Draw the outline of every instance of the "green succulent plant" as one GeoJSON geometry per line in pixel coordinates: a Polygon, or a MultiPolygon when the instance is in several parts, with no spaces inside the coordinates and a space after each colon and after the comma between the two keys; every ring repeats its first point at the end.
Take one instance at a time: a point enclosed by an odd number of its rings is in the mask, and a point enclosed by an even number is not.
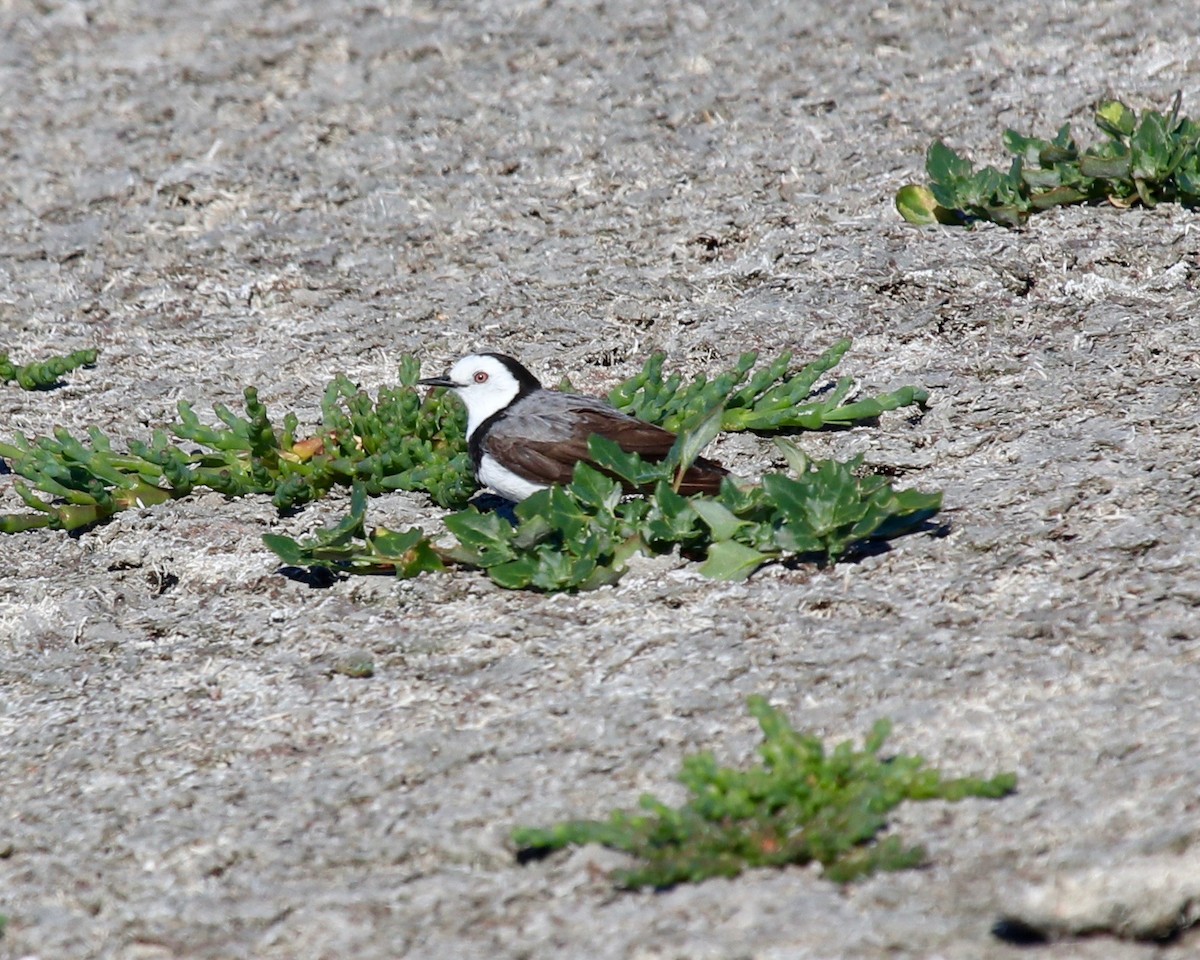
{"type": "Polygon", "coordinates": [[[963,225],[985,220],[1010,227],[1021,226],[1032,213],[1062,205],[1103,201],[1120,208],[1140,203],[1150,208],[1162,202],[1175,202],[1191,207],[1200,204],[1200,124],[1180,115],[1181,95],[1177,93],[1169,113],[1147,110],[1140,116],[1119,100],[1105,100],[1095,109],[1095,124],[1107,138],[1082,151],[1072,135],[1070,124],[1064,124],[1052,140],[1027,137],[1008,129],[1002,139],[1013,158],[1006,173],[988,165],[979,170],[939,139],[930,144],[926,158],[927,184],[909,184],[896,195],[896,207],[904,219],[919,226],[937,223],[963,225]]]}
{"type": "Polygon", "coordinates": [[[94,365],[98,356],[98,351],[94,349],[82,349],[69,354],[57,355],[44,360],[24,365],[13,364],[7,352],[0,351],[0,384],[14,382],[24,390],[43,390],[52,388],[60,385],[62,376],[80,367],[94,365]]]}
{"type": "Polygon", "coordinates": [[[860,463],[809,462],[794,446],[779,440],[793,475],[770,474],[756,487],[727,482],[715,497],[679,496],[677,477],[720,430],[780,431],[862,422],[889,410],[925,402],[926,392],[912,387],[849,402],[852,382],[845,377],[824,391],[817,384],[844,356],[850,341],[841,341],[809,365],[793,371],[790,353],[758,368],[756,354],[744,354],[733,369],[712,379],[662,376],[663,358],[658,354],[609,396],[616,407],[680,432],[672,457],[649,464],[596,437],[590,451],[600,470],[581,464],[570,483],[540,492],[514,508],[512,520],[466,505],[476,487],[466,449],[463,410],[451,393],[420,391],[418,359],[402,358],[398,384],[371,397],[340,375],[325,390],[320,428],[302,439],[296,415],[287,413],[277,427],[253,386],[245,389],[242,413],[215,404],[216,424],[204,424],[188,402],[178,404],[178,420],[120,449],[94,426],[82,440],[59,428],[51,436],[0,441],[0,455],[22,479],[15,490],[33,512],[0,516],[0,533],[43,527],[78,530],[103,521],[121,510],[165,502],[204,487],[229,496],[268,495],[280,511],[292,510],[339,487],[353,487],[350,515],[304,542],[269,533],[264,542],[287,565],[326,568],[341,573],[386,573],[407,577],[453,565],[480,568],[500,586],[546,590],[583,589],[617,581],[632,554],[675,550],[703,559],[702,573],[724,579],[746,577],[765,562],[793,557],[832,561],[866,540],[890,538],[916,528],[940,508],[940,494],[895,490],[881,478],[864,475],[860,463]],[[444,519],[453,543],[434,542],[418,527],[402,533],[365,525],[368,498],[393,490],[422,491],[440,506],[459,510],[444,519]],[[640,497],[624,497],[621,482],[644,491],[640,497]]]}
{"type": "Polygon", "coordinates": [[[841,884],[876,871],[913,868],[925,862],[925,851],[894,836],[878,839],[888,825],[888,815],[905,800],[962,800],[971,797],[997,799],[1014,791],[1017,777],[1009,772],[989,778],[946,779],[918,756],[879,756],[892,726],[886,721],[877,721],[860,751],[847,741],[830,750],[816,737],[796,732],[783,714],[761,697],[750,697],[749,708],[762,730],[761,763],[747,770],[719,766],[710,752],[685,757],[679,777],[690,797],[677,808],[646,794],[641,798],[638,812],[615,811],[608,819],[567,821],[547,828],[518,827],[511,835],[519,861],[528,862],[568,846],[596,843],[631,854],[634,864],[613,874],[615,885],[627,889],[668,887],[718,876],[731,877],[751,868],[820,862],[825,877],[841,884]]]}

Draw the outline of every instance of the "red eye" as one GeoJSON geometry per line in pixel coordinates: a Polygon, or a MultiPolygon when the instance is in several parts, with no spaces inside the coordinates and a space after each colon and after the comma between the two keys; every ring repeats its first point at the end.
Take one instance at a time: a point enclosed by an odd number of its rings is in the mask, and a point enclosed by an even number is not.
{"type": "Polygon", "coordinates": [[[480,384],[485,383],[488,379],[488,373],[484,371],[479,371],[474,374],[473,378],[474,382],[480,384]]]}

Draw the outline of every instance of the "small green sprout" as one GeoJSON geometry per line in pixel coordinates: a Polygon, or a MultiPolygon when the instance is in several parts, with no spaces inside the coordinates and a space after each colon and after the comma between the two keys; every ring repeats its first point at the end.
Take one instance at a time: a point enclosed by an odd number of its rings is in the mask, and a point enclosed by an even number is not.
{"type": "Polygon", "coordinates": [[[675,809],[647,794],[640,800],[640,812],[615,811],[607,820],[568,821],[546,828],[517,827],[511,838],[523,863],[568,846],[596,843],[631,854],[637,864],[612,876],[616,885],[625,889],[658,888],[720,876],[733,877],[750,868],[819,862],[827,878],[842,884],[878,870],[899,870],[920,866],[926,859],[922,847],[906,845],[896,836],[877,839],[887,827],[887,815],[905,800],[1000,798],[1016,790],[1016,775],[1007,772],[990,778],[945,779],[920,757],[903,755],[882,759],[879,755],[891,727],[885,719],[876,723],[859,752],[848,741],[829,751],[817,737],[796,732],[784,715],[758,696],[749,699],[749,709],[762,728],[761,765],[745,770],[718,766],[712,754],[702,753],[685,758],[678,778],[691,797],[675,809]]]}
{"type": "Polygon", "coordinates": [[[335,659],[332,668],[332,673],[342,675],[352,679],[368,679],[374,676],[375,671],[373,658],[366,650],[351,650],[335,659]]]}
{"type": "Polygon", "coordinates": [[[919,225],[938,223],[966,225],[983,219],[1013,228],[1022,225],[1031,213],[1062,205],[1103,201],[1122,208],[1139,202],[1150,208],[1161,202],[1176,202],[1189,207],[1200,205],[1200,124],[1179,115],[1182,96],[1178,92],[1168,114],[1148,109],[1140,116],[1118,100],[1105,100],[1096,108],[1094,122],[1107,139],[1082,151],[1072,136],[1070,124],[1064,124],[1051,141],[1028,137],[1008,129],[1002,139],[1013,158],[1006,173],[988,165],[976,171],[970,162],[939,140],[930,145],[925,159],[929,185],[909,184],[896,195],[897,210],[906,221],[919,225]]]}

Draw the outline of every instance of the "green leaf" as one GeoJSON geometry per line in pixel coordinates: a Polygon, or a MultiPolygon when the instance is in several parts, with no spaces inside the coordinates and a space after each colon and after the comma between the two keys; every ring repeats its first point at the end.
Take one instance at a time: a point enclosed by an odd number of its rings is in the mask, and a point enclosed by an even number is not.
{"type": "Polygon", "coordinates": [[[584,556],[572,556],[566,553],[557,551],[541,551],[538,555],[538,562],[531,581],[532,586],[547,592],[572,588],[587,579],[596,564],[592,552],[584,544],[583,549],[584,556]]]}
{"type": "Polygon", "coordinates": [[[673,472],[670,463],[657,463],[645,461],[637,454],[625,452],[616,442],[595,434],[588,441],[589,454],[598,467],[621,480],[631,488],[639,489],[651,486],[658,481],[672,478],[673,472]]]}
{"type": "Polygon", "coordinates": [[[927,226],[938,222],[937,212],[938,205],[929,187],[917,184],[907,184],[896,193],[895,204],[898,212],[909,223],[920,226],[927,226]]]}
{"type": "Polygon", "coordinates": [[[1096,108],[1095,121],[1098,126],[1107,133],[1116,138],[1126,138],[1133,134],[1136,124],[1136,113],[1118,100],[1108,100],[1103,102],[1096,108]]]}
{"type": "Polygon", "coordinates": [[[854,537],[877,539],[890,539],[913,530],[940,511],[943,497],[940,492],[928,493],[910,489],[901,491],[885,490],[879,492],[874,499],[870,528],[856,526],[852,533],[854,537]]]}
{"type": "Polygon", "coordinates": [[[715,500],[703,497],[697,497],[690,500],[690,507],[710,529],[713,541],[723,541],[731,539],[747,524],[724,505],[715,500]]]}
{"type": "Polygon", "coordinates": [[[594,515],[565,488],[554,486],[545,491],[544,506],[538,505],[525,506],[530,502],[525,501],[517,507],[517,516],[523,520],[536,514],[545,518],[559,535],[568,542],[580,540],[587,535],[593,525],[594,515]]]}
{"type": "Polygon", "coordinates": [[[1168,143],[1165,121],[1161,114],[1152,111],[1144,113],[1140,124],[1131,139],[1132,163],[1131,175],[1135,181],[1159,181],[1166,173],[1172,160],[1172,151],[1168,143]]]}
{"type": "Polygon", "coordinates": [[[930,178],[935,184],[954,185],[959,181],[971,176],[973,167],[970,162],[959,155],[939,139],[934,141],[928,149],[926,160],[926,170],[930,178]]]}
{"type": "Polygon", "coordinates": [[[1079,164],[1080,171],[1084,176],[1093,178],[1118,179],[1129,177],[1131,168],[1131,157],[1127,151],[1121,155],[1106,157],[1088,154],[1081,158],[1079,164]]]}
{"type": "Polygon", "coordinates": [[[670,484],[660,481],[655,490],[641,528],[646,541],[652,549],[667,549],[676,544],[687,546],[697,535],[696,521],[697,515],[690,501],[676,492],[670,484]]]}
{"type": "Polygon", "coordinates": [[[541,512],[533,508],[527,508],[520,516],[520,522],[512,541],[513,547],[521,551],[528,550],[540,543],[556,535],[557,531],[548,518],[541,512]]]}
{"type": "Polygon", "coordinates": [[[1006,148],[1023,162],[1021,167],[1040,166],[1041,155],[1050,145],[1046,140],[1032,137],[1026,137],[1013,130],[1009,129],[1002,135],[1002,140],[1006,148]]]}
{"type": "Polygon", "coordinates": [[[514,555],[510,542],[514,537],[513,525],[496,513],[480,513],[474,506],[444,518],[445,526],[458,540],[472,559],[473,565],[487,568],[510,561],[514,555]]]}
{"type": "Polygon", "coordinates": [[[1029,189],[1036,192],[1049,190],[1059,187],[1062,181],[1062,170],[1056,167],[1046,169],[1040,168],[1023,168],[1021,175],[1022,179],[1029,189]]]}
{"type": "MultiPolygon", "coordinates": [[[[736,366],[708,381],[702,374],[684,388],[676,374],[662,382],[660,357],[654,357],[630,383],[638,386],[633,392],[618,387],[611,395],[617,408],[685,435],[695,432],[694,426],[716,407],[725,405],[720,427],[727,431],[752,430],[817,429],[825,424],[821,411],[829,409],[827,393],[819,401],[812,398],[815,383],[839,362],[851,343],[847,339],[834,344],[813,362],[798,371],[789,374],[791,354],[786,352],[748,376],[757,359],[753,352],[742,353],[736,366]]],[[[661,464],[645,464],[637,458],[603,442],[592,450],[592,457],[605,472],[622,478],[630,487],[644,489],[663,477],[661,464]]],[[[951,222],[958,222],[959,214],[953,213],[951,222]]]]}
{"type": "Polygon", "coordinates": [[[1054,206],[1075,204],[1086,198],[1086,194],[1074,188],[1062,186],[1037,194],[1031,197],[1031,203],[1035,209],[1040,210],[1048,209],[1054,206]]]}
{"type": "Polygon", "coordinates": [[[522,589],[533,583],[534,578],[538,571],[539,563],[536,557],[526,556],[518,559],[495,565],[488,568],[489,577],[500,586],[509,589],[522,589]]]}
{"type": "Polygon", "coordinates": [[[852,403],[840,405],[821,412],[822,423],[844,423],[875,419],[885,412],[913,405],[924,407],[928,400],[928,392],[920,388],[908,386],[889,393],[856,401],[852,403]]]}
{"type": "Polygon", "coordinates": [[[780,519],[775,541],[784,549],[799,552],[822,551],[832,558],[839,555],[852,538],[849,528],[868,512],[868,502],[861,497],[859,484],[853,474],[854,462],[844,465],[827,460],[799,479],[773,474],[763,478],[764,491],[779,511],[780,519]]]}
{"type": "Polygon", "coordinates": [[[775,438],[774,445],[783,455],[792,471],[799,476],[807,474],[811,463],[810,458],[792,441],[782,438],[775,438]]]}
{"type": "Polygon", "coordinates": [[[1200,168],[1194,171],[1189,169],[1180,169],[1176,171],[1175,177],[1181,203],[1193,205],[1200,204],[1200,168]]]}
{"type": "Polygon", "coordinates": [[[396,576],[400,578],[411,578],[426,572],[442,572],[444,564],[420,527],[414,527],[403,533],[393,531],[380,527],[373,531],[369,538],[369,545],[378,556],[381,564],[394,564],[396,576]]]}
{"type": "Polygon", "coordinates": [[[1078,153],[1076,145],[1071,134],[1071,123],[1065,123],[1059,129],[1052,143],[1041,152],[1041,161],[1044,165],[1075,160],[1078,153]]]}
{"type": "MultiPolygon", "coordinates": [[[[840,350],[842,355],[849,346],[849,340],[841,340],[800,373],[793,377],[787,376],[793,356],[789,351],[783,352],[769,364],[757,370],[745,385],[728,396],[725,402],[726,416],[724,422],[725,429],[735,429],[729,417],[744,409],[752,409],[760,403],[762,397],[780,381],[786,381],[794,392],[805,394],[822,374],[841,360],[841,354],[834,356],[835,352],[840,350]]],[[[742,354],[739,371],[743,370],[743,363],[749,358],[757,358],[755,353],[742,354]]]]}
{"type": "Polygon", "coordinates": [[[724,411],[723,404],[718,404],[688,425],[681,431],[666,460],[676,471],[673,489],[678,490],[684,476],[700,455],[703,450],[721,431],[724,411]]]}
{"type": "Polygon", "coordinates": [[[806,479],[812,475],[810,471],[802,475],[802,479],[795,479],[779,474],[769,474],[763,477],[762,485],[765,492],[771,499],[786,515],[797,516],[807,516],[810,506],[810,484],[806,479]]]}
{"type": "Polygon", "coordinates": [[[960,189],[961,181],[955,181],[951,183],[930,182],[929,188],[933,196],[938,209],[943,209],[956,212],[961,216],[961,223],[969,223],[973,218],[968,215],[965,209],[967,205],[960,195],[960,189]]]}
{"type": "Polygon", "coordinates": [[[1002,176],[993,166],[985,166],[964,180],[959,187],[960,205],[967,207],[984,207],[992,204],[1000,187],[1002,176]]]}
{"type": "MultiPolygon", "coordinates": [[[[496,512],[484,513],[472,506],[460,512],[447,516],[444,520],[446,527],[460,542],[469,547],[485,546],[507,542],[512,536],[512,525],[496,512]]],[[[539,496],[549,491],[541,491],[539,496]]]]}
{"type": "Polygon", "coordinates": [[[621,484],[582,461],[576,465],[572,481],[569,488],[573,496],[594,509],[611,511],[620,500],[622,493],[621,484]]]}
{"type": "Polygon", "coordinates": [[[775,558],[773,555],[764,553],[732,540],[723,540],[709,545],[706,561],[699,568],[700,573],[712,579],[723,580],[744,580],[764,563],[775,558]]]}
{"type": "Polygon", "coordinates": [[[263,534],[264,545],[279,557],[284,564],[291,566],[303,566],[308,564],[307,554],[296,540],[282,535],[274,534],[263,534]]]}
{"type": "Polygon", "coordinates": [[[391,557],[400,556],[418,544],[425,535],[419,527],[414,527],[404,532],[393,531],[383,527],[378,527],[372,532],[369,539],[374,548],[382,555],[391,557]]]}

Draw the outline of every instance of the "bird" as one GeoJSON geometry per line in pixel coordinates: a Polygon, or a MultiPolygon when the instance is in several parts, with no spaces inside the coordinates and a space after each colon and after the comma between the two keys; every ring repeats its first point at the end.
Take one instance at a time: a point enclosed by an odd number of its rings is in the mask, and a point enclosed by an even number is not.
{"type": "MultiPolygon", "coordinates": [[[[421,379],[420,385],[446,388],[454,392],[466,405],[468,450],[477,481],[509,501],[519,502],[552,485],[570,483],[577,463],[584,462],[600,469],[589,455],[588,440],[593,434],[609,439],[627,453],[635,453],[649,461],[663,461],[676,441],[676,435],[665,429],[620,412],[599,398],[545,389],[535,375],[510,355],[485,352],[467,355],[456,361],[445,376],[421,379]]],[[[728,472],[720,463],[700,457],[680,477],[678,490],[681,494],[716,493],[728,472]]],[[[627,493],[637,492],[622,480],[627,493]]]]}

